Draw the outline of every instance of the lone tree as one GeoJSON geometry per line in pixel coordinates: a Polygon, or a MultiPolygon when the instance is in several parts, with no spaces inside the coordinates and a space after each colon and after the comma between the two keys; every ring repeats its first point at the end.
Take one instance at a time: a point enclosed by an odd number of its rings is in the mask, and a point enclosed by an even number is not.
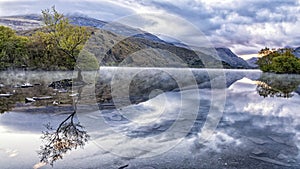
{"type": "Polygon", "coordinates": [[[55,9],[55,5],[50,9],[52,10],[48,9],[42,10],[43,20],[46,29],[42,32],[43,36],[51,42],[47,44],[47,48],[54,48],[57,50],[61,51],[68,56],[65,61],[73,66],[75,70],[78,70],[78,75],[77,79],[82,80],[81,72],[81,68],[76,64],[76,60],[80,52],[83,48],[84,44],[88,39],[90,35],[89,31],[85,27],[72,25],[66,17],[55,9]]]}

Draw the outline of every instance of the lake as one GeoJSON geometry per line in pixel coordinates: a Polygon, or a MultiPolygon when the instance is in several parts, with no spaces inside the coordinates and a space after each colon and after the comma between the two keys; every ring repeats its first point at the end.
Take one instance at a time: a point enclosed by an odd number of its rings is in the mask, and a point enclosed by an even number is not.
{"type": "Polygon", "coordinates": [[[1,168],[121,168],[129,169],[138,168],[144,169],[179,168],[274,168],[282,169],[300,168],[300,158],[299,154],[300,142],[300,75],[294,75],[263,73],[258,70],[179,69],[165,68],[130,68],[102,67],[98,72],[83,72],[84,83],[69,80],[77,74],[72,72],[50,72],[6,71],[0,72],[0,139],[0,160],[1,168]]]}

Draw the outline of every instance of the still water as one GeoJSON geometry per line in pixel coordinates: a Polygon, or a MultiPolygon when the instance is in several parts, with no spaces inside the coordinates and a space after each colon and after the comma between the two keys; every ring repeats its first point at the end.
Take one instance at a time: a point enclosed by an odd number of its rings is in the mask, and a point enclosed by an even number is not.
{"type": "Polygon", "coordinates": [[[83,85],[64,85],[52,88],[47,86],[53,82],[61,80],[74,78],[72,72],[1,72],[0,81],[1,86],[0,91],[1,112],[0,117],[0,160],[1,168],[130,168],[158,169],[163,168],[299,168],[300,118],[299,111],[300,95],[300,75],[279,75],[263,73],[257,70],[172,69],[138,68],[103,68],[97,72],[85,72],[84,79],[87,83],[83,85]]]}

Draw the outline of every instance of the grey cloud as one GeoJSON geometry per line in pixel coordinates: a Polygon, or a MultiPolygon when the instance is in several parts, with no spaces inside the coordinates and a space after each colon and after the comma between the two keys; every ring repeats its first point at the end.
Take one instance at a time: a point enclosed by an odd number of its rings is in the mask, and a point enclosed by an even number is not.
{"type": "MultiPolygon", "coordinates": [[[[299,45],[294,38],[298,32],[294,31],[295,32],[288,31],[290,25],[296,24],[300,25],[299,21],[300,13],[299,2],[292,0],[254,0],[236,1],[239,2],[225,6],[215,5],[211,5],[209,11],[206,7],[204,3],[198,2],[191,0],[175,2],[176,1],[160,2],[154,0],[152,1],[147,1],[146,5],[153,6],[156,8],[165,10],[168,13],[176,14],[186,19],[201,29],[208,37],[212,43],[218,46],[222,46],[233,47],[237,44],[243,45],[245,53],[249,54],[249,46],[263,47],[267,45],[278,47],[286,46],[286,43],[291,43],[291,45],[299,45]],[[274,33],[268,30],[268,25],[275,25],[276,29],[274,33]],[[261,25],[268,24],[265,28],[261,25]],[[253,32],[256,28],[257,32],[253,32]]],[[[239,52],[243,53],[241,48],[239,52]]]]}

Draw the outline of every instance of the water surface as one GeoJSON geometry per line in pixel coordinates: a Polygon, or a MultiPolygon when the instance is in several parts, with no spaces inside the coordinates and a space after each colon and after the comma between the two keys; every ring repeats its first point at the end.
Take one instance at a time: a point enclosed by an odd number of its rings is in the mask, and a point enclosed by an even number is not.
{"type": "MultiPolygon", "coordinates": [[[[115,81],[111,86],[118,87],[123,85],[117,82],[125,81],[120,77],[129,79],[129,91],[128,101],[135,96],[143,97],[142,101],[138,101],[131,105],[127,103],[118,104],[115,108],[99,110],[100,106],[93,104],[97,100],[97,84],[92,84],[85,86],[81,89],[83,93],[93,90],[96,99],[88,103],[92,95],[82,94],[82,100],[75,108],[73,104],[79,98],[68,95],[78,93],[79,88],[74,88],[54,99],[64,98],[73,101],[63,104],[53,105],[53,100],[36,103],[25,103],[24,99],[30,91],[39,87],[45,89],[33,94],[43,96],[59,92],[42,85],[27,89],[22,89],[26,94],[19,94],[12,105],[0,115],[0,158],[1,168],[51,168],[51,165],[39,162],[43,157],[53,163],[53,168],[117,168],[121,167],[130,168],[281,168],[299,168],[299,142],[300,118],[298,114],[300,100],[299,75],[284,75],[266,74],[256,70],[227,70],[223,72],[216,70],[191,69],[194,81],[186,82],[188,78],[186,70],[159,70],[124,68],[120,70],[116,68],[102,68],[98,74],[96,81],[103,83],[107,81],[115,81]],[[217,81],[223,79],[222,74],[226,75],[225,81],[217,81]],[[224,83],[224,86],[211,83],[224,83]],[[74,108],[78,111],[74,116],[74,108]],[[224,95],[226,99],[222,101],[224,95]]],[[[33,83],[34,77],[40,77],[34,82],[47,84],[68,77],[72,78],[72,72],[51,72],[53,76],[43,76],[37,73],[19,76],[24,81],[12,80],[0,81],[5,86],[28,82],[33,83]]],[[[123,92],[116,92],[112,97],[118,101],[125,96],[123,92]]],[[[6,87],[1,87],[1,92],[16,90],[20,88],[6,87]]],[[[108,101],[100,104],[111,104],[108,101]]],[[[10,73],[5,72],[2,77],[10,73]]]]}

